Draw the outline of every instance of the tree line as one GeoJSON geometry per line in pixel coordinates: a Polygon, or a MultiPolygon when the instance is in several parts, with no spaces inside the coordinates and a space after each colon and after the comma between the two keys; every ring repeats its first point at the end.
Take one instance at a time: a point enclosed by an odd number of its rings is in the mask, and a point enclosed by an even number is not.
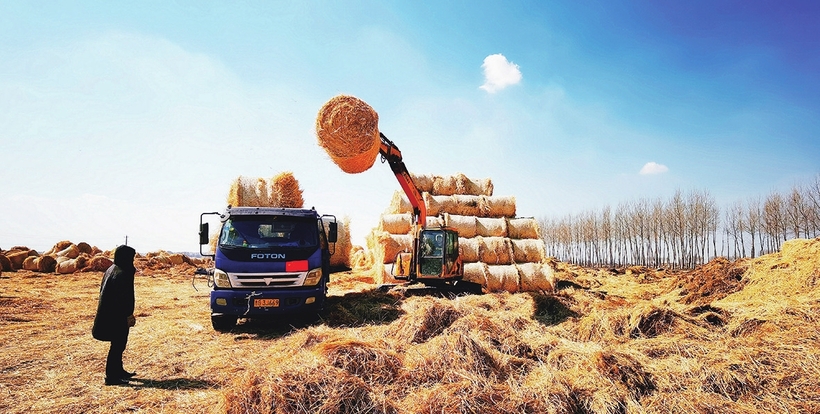
{"type": "Polygon", "coordinates": [[[733,259],[744,257],[755,257],[780,250],[782,242],[794,238],[814,238],[820,236],[820,173],[805,184],[796,184],[787,192],[773,192],[764,197],[753,197],[721,209],[710,192],[695,190],[685,193],[678,189],[670,198],[642,199],[620,203],[613,208],[608,205],[602,208],[556,219],[541,218],[540,224],[548,255],[563,261],[591,267],[610,267],[634,265],[689,269],[721,256],[733,259]]]}

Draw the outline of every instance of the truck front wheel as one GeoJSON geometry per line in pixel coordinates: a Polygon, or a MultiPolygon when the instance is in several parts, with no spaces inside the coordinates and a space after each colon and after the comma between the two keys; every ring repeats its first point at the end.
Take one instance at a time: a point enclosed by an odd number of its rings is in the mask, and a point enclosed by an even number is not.
{"type": "Polygon", "coordinates": [[[229,331],[235,327],[237,320],[237,315],[212,315],[211,318],[213,328],[217,331],[221,332],[225,332],[229,331]]]}

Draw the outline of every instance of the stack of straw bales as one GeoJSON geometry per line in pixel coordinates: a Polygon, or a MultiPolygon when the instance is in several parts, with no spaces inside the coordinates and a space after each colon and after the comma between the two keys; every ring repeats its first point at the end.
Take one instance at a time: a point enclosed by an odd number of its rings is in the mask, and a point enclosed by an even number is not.
{"type": "Polygon", "coordinates": [[[303,208],[304,202],[300,185],[291,172],[287,171],[274,176],[270,180],[240,176],[232,182],[227,197],[227,203],[232,206],[253,207],[270,207],[303,208]]]}
{"type": "Polygon", "coordinates": [[[378,115],[375,110],[363,101],[353,96],[340,95],[333,98],[324,104],[318,113],[315,126],[318,143],[328,154],[333,162],[339,166],[345,173],[360,173],[372,167],[379,152],[380,140],[378,125],[378,115]]]}
{"type": "MultiPolygon", "coordinates": [[[[464,263],[464,280],[480,284],[489,292],[553,291],[553,270],[547,263],[546,250],[537,221],[532,218],[516,217],[515,197],[506,196],[493,196],[493,186],[490,179],[472,180],[461,174],[447,177],[435,176],[413,176],[414,180],[422,193],[428,212],[428,227],[436,225],[454,227],[459,233],[460,254],[464,263]]],[[[412,250],[412,207],[404,194],[396,191],[389,207],[381,217],[379,225],[371,231],[367,238],[368,249],[371,255],[377,282],[392,281],[391,270],[397,253],[412,250]]]]}
{"type": "MultiPolygon", "coordinates": [[[[233,181],[227,196],[227,203],[232,206],[251,207],[267,207],[304,208],[303,192],[298,181],[290,170],[274,176],[270,180],[240,176],[233,181]]],[[[350,257],[352,246],[347,228],[349,227],[349,219],[345,218],[342,222],[338,222],[338,237],[334,252],[331,256],[331,266],[342,267],[350,267],[350,257]]],[[[216,238],[211,238],[212,249],[216,245],[216,238]]]]}

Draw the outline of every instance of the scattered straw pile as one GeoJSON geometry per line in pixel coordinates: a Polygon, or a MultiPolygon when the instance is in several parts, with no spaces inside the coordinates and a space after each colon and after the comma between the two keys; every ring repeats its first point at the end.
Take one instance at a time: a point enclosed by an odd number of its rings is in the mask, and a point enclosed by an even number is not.
{"type": "MultiPolygon", "coordinates": [[[[515,197],[506,196],[493,196],[493,185],[490,179],[473,180],[460,173],[452,176],[414,175],[414,180],[422,193],[428,211],[427,226],[448,226],[456,229],[459,234],[460,253],[465,265],[465,280],[481,284],[487,292],[552,291],[554,274],[553,269],[547,264],[546,250],[537,221],[532,218],[516,217],[515,197]]],[[[381,217],[379,224],[367,237],[367,251],[358,255],[370,254],[370,259],[357,261],[364,266],[356,269],[372,272],[376,283],[391,282],[393,264],[397,253],[412,250],[412,207],[404,194],[396,191],[389,207],[381,217]]]]}
{"type": "Polygon", "coordinates": [[[253,178],[240,176],[232,182],[227,197],[227,204],[232,206],[253,207],[269,207],[304,208],[303,193],[298,182],[292,172],[286,171],[275,176],[268,181],[263,178],[253,178]]]}
{"type": "Polygon", "coordinates": [[[363,101],[353,96],[339,95],[326,102],[319,111],[316,121],[316,132],[319,145],[324,148],[334,162],[344,171],[348,173],[359,173],[367,170],[372,166],[379,152],[380,142],[378,126],[378,115],[375,110],[363,101]]]}

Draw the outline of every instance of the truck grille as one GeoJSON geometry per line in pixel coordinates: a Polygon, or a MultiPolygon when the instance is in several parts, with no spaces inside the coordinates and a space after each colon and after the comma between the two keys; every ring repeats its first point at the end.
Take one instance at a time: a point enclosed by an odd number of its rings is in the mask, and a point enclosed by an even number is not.
{"type": "Polygon", "coordinates": [[[301,286],[304,278],[305,273],[289,273],[267,274],[232,273],[230,273],[229,276],[234,287],[260,288],[273,287],[284,287],[301,286]]]}

